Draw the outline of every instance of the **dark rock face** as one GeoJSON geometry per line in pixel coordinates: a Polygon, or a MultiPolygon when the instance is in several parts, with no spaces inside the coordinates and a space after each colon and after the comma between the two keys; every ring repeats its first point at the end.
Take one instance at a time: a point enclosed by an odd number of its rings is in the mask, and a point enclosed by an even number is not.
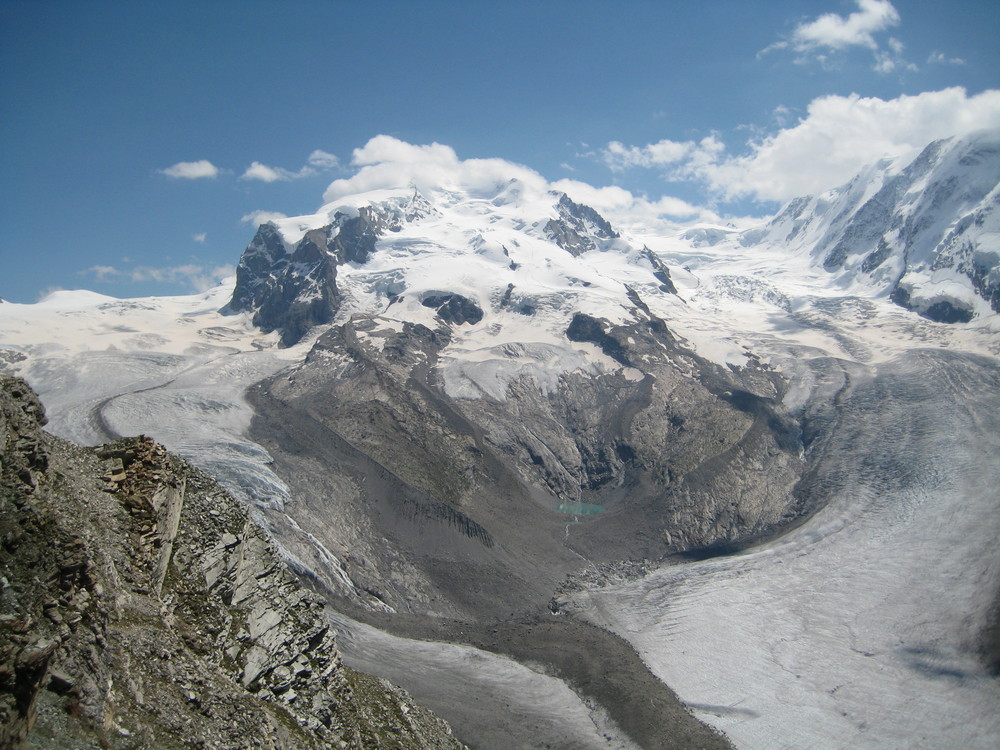
{"type": "Polygon", "coordinates": [[[584,313],[576,313],[566,331],[566,336],[570,341],[579,342],[587,342],[595,344],[608,356],[626,366],[631,366],[621,342],[607,333],[603,322],[584,313]]]}
{"type": "Polygon", "coordinates": [[[643,256],[650,264],[653,268],[655,277],[661,282],[660,290],[664,292],[676,295],[679,294],[673,282],[668,268],[649,248],[643,247],[643,256]]]}
{"type": "Polygon", "coordinates": [[[925,308],[917,308],[912,305],[910,291],[898,284],[891,294],[890,299],[895,303],[900,306],[913,311],[926,318],[935,322],[946,323],[966,323],[972,320],[973,312],[969,309],[957,306],[945,300],[937,302],[925,308]]]}
{"type": "Polygon", "coordinates": [[[399,231],[403,217],[399,215],[380,213],[371,207],[362,207],[356,217],[348,217],[342,214],[337,214],[335,224],[339,229],[332,243],[332,248],[340,262],[364,264],[374,251],[378,237],[388,231],[399,231]]]}
{"type": "Polygon", "coordinates": [[[297,343],[312,326],[331,322],[339,306],[339,294],[336,284],[336,254],[331,251],[339,236],[330,237],[335,225],[308,232],[292,251],[288,252],[276,227],[270,223],[262,225],[243,255],[237,268],[237,284],[227,309],[235,313],[253,311],[253,324],[265,332],[280,331],[283,344],[287,346],[297,343]]]}
{"type": "Polygon", "coordinates": [[[337,212],[329,225],[309,231],[293,248],[287,248],[279,230],[271,223],[263,224],[244,252],[237,268],[237,282],[231,299],[225,310],[235,313],[253,312],[253,324],[265,332],[280,331],[282,345],[293,346],[314,326],[332,322],[340,305],[340,293],[337,286],[337,266],[344,263],[365,264],[374,251],[378,238],[385,233],[399,231],[404,223],[427,215],[434,210],[423,197],[415,193],[408,202],[400,206],[361,207],[356,214],[337,212]]]}
{"type": "Polygon", "coordinates": [[[455,325],[461,325],[467,323],[474,325],[480,322],[483,317],[483,311],[475,302],[459,294],[436,294],[423,297],[420,303],[424,306],[436,310],[438,316],[447,323],[455,325]]]}
{"type": "Polygon", "coordinates": [[[933,270],[952,267],[969,278],[978,294],[989,303],[993,312],[1000,312],[1000,273],[992,260],[980,253],[978,243],[967,238],[966,233],[974,227],[982,227],[1000,211],[1000,194],[990,204],[958,221],[943,244],[945,248],[932,265],[933,270]]]}
{"type": "Polygon", "coordinates": [[[147,438],[126,439],[95,449],[80,449],[40,432],[41,406],[23,381],[4,377],[0,383],[0,440],[3,482],[0,488],[0,561],[4,574],[0,598],[0,747],[212,747],[236,749],[259,746],[264,737],[275,748],[370,747],[461,747],[444,724],[416,706],[402,692],[345,669],[318,599],[303,590],[282,564],[273,545],[244,508],[213,481],[147,438]],[[363,685],[363,700],[354,690],[363,685]]]}
{"type": "MultiPolygon", "coordinates": [[[[926,177],[933,167],[944,143],[939,141],[932,144],[900,174],[887,180],[883,186],[855,212],[849,223],[834,236],[824,239],[825,244],[832,245],[825,255],[823,265],[828,270],[839,268],[851,253],[861,248],[876,246],[885,233],[902,228],[903,222],[911,222],[911,219],[905,219],[897,212],[900,200],[915,182],[926,177]]],[[[908,234],[913,235],[912,226],[908,234]]]]}
{"type": "Polygon", "coordinates": [[[879,240],[877,248],[870,253],[865,259],[862,264],[862,271],[866,273],[870,273],[884,263],[892,254],[892,249],[883,238],[879,240]]]}
{"type": "Polygon", "coordinates": [[[594,237],[606,240],[615,239],[620,236],[603,217],[590,207],[576,203],[563,193],[557,205],[558,218],[549,220],[545,226],[545,233],[554,242],[572,255],[577,256],[597,248],[594,237]]]}

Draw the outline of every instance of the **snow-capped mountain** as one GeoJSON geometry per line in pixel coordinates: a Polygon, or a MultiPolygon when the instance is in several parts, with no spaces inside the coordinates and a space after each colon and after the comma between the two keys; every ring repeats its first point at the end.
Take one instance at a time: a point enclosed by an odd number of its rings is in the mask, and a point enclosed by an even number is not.
{"type": "Polygon", "coordinates": [[[295,344],[311,326],[330,322],[338,315],[385,313],[386,319],[434,324],[435,319],[475,325],[479,338],[493,338],[502,329],[525,330],[524,317],[533,318],[531,329],[559,326],[557,310],[565,314],[586,299],[602,308],[631,310],[627,288],[674,290],[667,267],[648,249],[630,247],[600,214],[562,194],[527,195],[527,189],[514,180],[497,186],[496,194],[472,197],[453,192],[436,196],[433,203],[413,188],[357,195],[324,207],[315,215],[263,224],[240,260],[230,311],[253,313],[253,323],[265,331],[279,330],[284,344],[295,344]]]}
{"type": "MultiPolygon", "coordinates": [[[[369,530],[349,543],[355,561],[368,549],[366,564],[347,566],[349,578],[364,577],[381,606],[412,611],[415,602],[426,601],[442,612],[509,605],[508,595],[522,601],[543,577],[566,574],[567,553],[607,562],[743,542],[800,512],[807,504],[789,491],[800,473],[798,427],[781,406],[782,380],[748,356],[740,368],[721,367],[680,343],[664,321],[684,307],[665,264],[646,247],[632,245],[597,212],[561,193],[535,189],[515,179],[499,182],[490,190],[383,190],[334,201],[313,215],[262,226],[240,262],[230,310],[247,312],[258,326],[277,330],[285,344],[295,344],[310,324],[333,320],[333,327],[320,335],[305,361],[250,393],[258,415],[253,430],[274,458],[291,462],[292,495],[302,498],[321,494],[302,459],[322,460],[327,477],[353,461],[357,472],[373,470],[347,454],[356,449],[387,471],[398,488],[390,494],[421,510],[413,529],[399,524],[402,508],[378,507],[386,498],[373,496],[352,508],[342,528],[369,530]],[[523,583],[501,591],[483,581],[479,586],[491,603],[463,592],[461,604],[435,559],[446,553],[523,583]],[[524,579],[527,556],[508,560],[507,551],[584,515],[603,515],[603,521],[566,529],[559,544],[534,555],[540,566],[524,579]],[[426,519],[446,519],[451,531],[441,537],[441,551],[428,553],[426,519]],[[738,472],[744,462],[764,460],[772,469],[766,485],[738,472]],[[738,495],[721,487],[722,477],[743,487],[738,495]],[[462,535],[482,543],[468,547],[462,535]],[[284,438],[273,439],[279,422],[284,438]]],[[[324,508],[304,502],[298,508],[319,538],[324,508]]]]}
{"type": "Polygon", "coordinates": [[[1000,133],[994,130],[932,142],[913,160],[886,160],[868,167],[847,183],[824,194],[793,199],[767,226],[743,233],[739,240],[747,247],[775,246],[792,253],[808,253],[814,262],[830,273],[834,284],[869,294],[886,295],[898,304],[938,322],[966,322],[1000,312],[1000,133]]]}
{"type": "Polygon", "coordinates": [[[677,685],[687,706],[740,746],[993,747],[1000,690],[982,666],[996,663],[1000,569],[995,461],[1000,403],[996,301],[997,135],[933,143],[915,162],[875,164],[843,188],[796,201],[756,231],[705,225],[661,232],[623,211],[586,205],[595,191],[551,184],[522,167],[489,161],[375,165],[359,179],[336,182],[319,211],[262,225],[241,258],[235,281],[200,297],[127,300],[63,291],[36,305],[0,304],[0,365],[24,375],[43,396],[55,431],[89,443],[144,431],[208,469],[254,509],[295,569],[330,601],[346,660],[407,686],[480,747],[655,747],[687,731],[662,683],[677,685]]]}

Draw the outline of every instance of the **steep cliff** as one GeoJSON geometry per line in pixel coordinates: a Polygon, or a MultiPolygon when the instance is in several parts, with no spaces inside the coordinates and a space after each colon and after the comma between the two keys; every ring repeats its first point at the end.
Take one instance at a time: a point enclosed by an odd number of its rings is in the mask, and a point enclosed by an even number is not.
{"type": "Polygon", "coordinates": [[[33,392],[19,378],[0,379],[0,568],[0,747],[163,748],[363,748],[460,748],[446,724],[414,704],[400,689],[344,667],[321,603],[305,591],[288,572],[270,541],[244,508],[206,476],[146,437],[126,439],[93,449],[82,449],[41,432],[45,414],[33,392]]]}

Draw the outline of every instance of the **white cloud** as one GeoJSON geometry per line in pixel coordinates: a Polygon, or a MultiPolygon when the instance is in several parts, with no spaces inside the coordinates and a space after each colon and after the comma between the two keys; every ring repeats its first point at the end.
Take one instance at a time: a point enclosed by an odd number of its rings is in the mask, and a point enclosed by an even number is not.
{"type": "Polygon", "coordinates": [[[859,10],[845,17],[832,13],[824,14],[810,21],[799,23],[787,39],[774,43],[760,52],[758,57],[774,50],[790,49],[799,54],[795,62],[801,65],[814,60],[824,66],[831,65],[835,59],[831,55],[852,48],[870,49],[874,56],[873,70],[881,74],[917,70],[917,66],[902,59],[903,44],[897,38],[889,37],[884,48],[876,39],[876,34],[901,24],[900,14],[889,0],[855,0],[859,10]]]}
{"type": "Polygon", "coordinates": [[[966,61],[964,59],[956,57],[949,57],[939,51],[933,51],[926,62],[929,64],[954,65],[965,65],[966,61]]]}
{"type": "Polygon", "coordinates": [[[287,181],[309,177],[315,175],[320,171],[326,171],[339,168],[339,159],[334,155],[321,150],[314,150],[309,156],[306,164],[297,171],[293,171],[280,167],[272,167],[254,160],[241,176],[242,180],[257,180],[269,183],[279,181],[287,181]]]}
{"type": "Polygon", "coordinates": [[[603,155],[605,163],[614,171],[620,171],[630,167],[653,167],[674,164],[686,160],[697,147],[694,141],[679,142],[665,139],[656,143],[641,147],[632,146],[628,147],[617,141],[610,142],[605,149],[603,155]]]}
{"type": "Polygon", "coordinates": [[[278,181],[285,181],[290,180],[298,175],[282,168],[275,168],[268,166],[256,161],[254,161],[239,178],[245,180],[258,180],[268,183],[278,181]]]}
{"type": "Polygon", "coordinates": [[[701,182],[712,194],[724,199],[750,198],[768,201],[784,201],[796,196],[817,193],[843,183],[865,166],[882,158],[912,154],[933,140],[985,128],[1000,127],[1000,90],[989,90],[971,97],[960,87],[885,100],[873,97],[831,95],[812,100],[805,116],[795,124],[749,142],[745,154],[730,155],[714,135],[699,142],[685,142],[683,150],[663,141],[643,147],[625,146],[618,142],[609,143],[601,155],[610,168],[619,170],[638,165],[658,169],[668,180],[701,182]],[[685,157],[679,161],[672,158],[683,151],[685,157]]]}
{"type": "Polygon", "coordinates": [[[324,200],[329,203],[347,195],[379,189],[397,188],[411,185],[423,191],[454,188],[479,193],[495,195],[498,189],[512,179],[518,179],[524,191],[544,191],[547,184],[543,177],[529,168],[500,159],[475,159],[459,160],[452,147],[436,143],[428,145],[413,145],[387,135],[380,135],[371,139],[364,147],[354,150],[351,164],[361,168],[350,178],[334,180],[324,194],[324,200]]]}
{"type": "Polygon", "coordinates": [[[631,167],[662,168],[677,167],[673,171],[682,174],[702,166],[713,163],[724,150],[724,145],[714,134],[697,141],[678,142],[667,139],[643,147],[625,146],[619,141],[610,142],[602,153],[602,159],[612,171],[620,172],[631,167]]]}
{"type": "Polygon", "coordinates": [[[852,46],[860,46],[875,50],[879,47],[872,34],[900,24],[901,19],[897,10],[888,0],[856,0],[859,10],[844,18],[833,13],[825,14],[810,22],[801,24],[792,32],[791,45],[800,52],[823,48],[834,50],[840,50],[852,46]]]}
{"type": "Polygon", "coordinates": [[[192,235],[193,241],[204,244],[206,242],[207,234],[205,233],[197,233],[192,235]]]}
{"type": "Polygon", "coordinates": [[[550,184],[551,189],[566,193],[575,201],[592,207],[614,223],[619,224],[626,221],[634,224],[637,219],[652,222],[668,217],[674,219],[698,219],[715,222],[721,221],[717,213],[668,195],[653,201],[643,196],[638,196],[619,186],[595,187],[589,184],[569,179],[563,179],[550,184]]]}
{"type": "Polygon", "coordinates": [[[231,264],[226,264],[218,266],[204,269],[199,271],[195,271],[187,275],[186,281],[192,288],[196,292],[204,292],[218,285],[223,281],[235,275],[237,269],[231,264]]]}
{"type": "Polygon", "coordinates": [[[94,265],[85,271],[93,274],[98,282],[104,282],[109,281],[122,273],[116,268],[112,266],[102,265],[94,265]]]}
{"type": "Polygon", "coordinates": [[[881,74],[886,74],[898,71],[915,71],[919,68],[914,64],[907,61],[903,58],[904,44],[896,38],[890,37],[887,44],[888,50],[875,50],[875,63],[872,69],[881,74]]]}
{"type": "Polygon", "coordinates": [[[190,162],[179,162],[167,168],[156,171],[169,177],[179,179],[188,179],[215,178],[220,172],[219,168],[207,160],[201,160],[190,162]]]}
{"type": "Polygon", "coordinates": [[[312,152],[308,158],[308,164],[321,169],[335,169],[339,167],[339,160],[337,156],[318,149],[312,152]]]}
{"type": "Polygon", "coordinates": [[[245,223],[249,223],[256,227],[268,222],[287,218],[286,214],[274,211],[259,210],[246,214],[240,220],[245,223]]]}
{"type": "MultiPolygon", "coordinates": [[[[662,226],[665,219],[698,218],[708,221],[720,221],[715,213],[669,196],[653,201],[617,186],[597,187],[572,179],[563,179],[550,183],[538,173],[522,165],[501,159],[460,159],[452,148],[441,144],[415,145],[381,134],[354,151],[352,162],[359,170],[351,177],[334,181],[323,196],[326,203],[334,203],[342,197],[374,190],[412,186],[422,191],[460,190],[491,199],[501,192],[511,196],[508,185],[517,180],[517,191],[527,200],[536,200],[552,190],[567,193],[574,200],[592,207],[618,226],[643,224],[650,226],[662,226]]],[[[654,149],[655,154],[662,156],[667,149],[654,149]]]]}

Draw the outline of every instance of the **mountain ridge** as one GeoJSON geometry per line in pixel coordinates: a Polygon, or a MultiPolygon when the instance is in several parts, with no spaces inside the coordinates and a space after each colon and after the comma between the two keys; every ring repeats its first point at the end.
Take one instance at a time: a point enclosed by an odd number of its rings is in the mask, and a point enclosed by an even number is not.
{"type": "Polygon", "coordinates": [[[43,433],[44,411],[25,381],[5,376],[0,377],[0,452],[2,472],[0,527],[4,575],[0,598],[0,742],[3,747],[59,747],[71,739],[80,747],[261,747],[300,748],[338,747],[461,748],[449,727],[397,689],[344,667],[319,599],[303,590],[279,559],[278,553],[243,505],[226,494],[218,484],[146,437],[124,439],[87,451],[43,433]]]}
{"type": "Polygon", "coordinates": [[[966,322],[1000,312],[1000,226],[998,178],[1000,174],[1000,130],[991,130],[929,143],[912,161],[884,160],[870,166],[846,184],[818,196],[800,197],[788,203],[766,226],[741,233],[739,240],[746,247],[765,244],[807,254],[839,284],[858,286],[938,322],[966,322]]]}

